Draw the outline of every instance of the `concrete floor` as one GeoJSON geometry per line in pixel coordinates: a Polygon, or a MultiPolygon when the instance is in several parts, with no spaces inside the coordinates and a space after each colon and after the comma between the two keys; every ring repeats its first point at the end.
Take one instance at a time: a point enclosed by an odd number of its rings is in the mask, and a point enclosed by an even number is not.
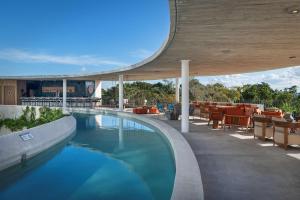
{"type": "MultiPolygon", "coordinates": [[[[241,132],[237,129],[227,130],[212,130],[205,121],[199,120],[190,125],[190,133],[183,134],[191,146],[196,156],[201,172],[204,190],[205,200],[218,199],[237,199],[241,200],[252,199],[277,199],[292,200],[300,199],[300,148],[291,148],[287,151],[281,148],[272,146],[272,142],[263,142],[253,138],[252,134],[241,132]],[[292,154],[299,159],[292,157],[286,154],[292,154]]],[[[166,121],[165,122],[179,130],[180,130],[180,121],[166,121]]]]}

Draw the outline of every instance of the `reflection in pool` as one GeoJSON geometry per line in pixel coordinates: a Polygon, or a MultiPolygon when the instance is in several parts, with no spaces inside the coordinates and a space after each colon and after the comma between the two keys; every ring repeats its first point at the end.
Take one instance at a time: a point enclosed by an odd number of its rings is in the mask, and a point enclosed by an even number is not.
{"type": "Polygon", "coordinates": [[[71,139],[60,144],[55,147],[28,161],[24,164],[13,167],[0,173],[0,199],[28,199],[32,200],[39,199],[105,199],[170,199],[173,187],[175,172],[174,160],[171,149],[166,141],[157,131],[139,122],[110,115],[95,115],[75,114],[77,121],[77,130],[75,136],[71,139]]]}

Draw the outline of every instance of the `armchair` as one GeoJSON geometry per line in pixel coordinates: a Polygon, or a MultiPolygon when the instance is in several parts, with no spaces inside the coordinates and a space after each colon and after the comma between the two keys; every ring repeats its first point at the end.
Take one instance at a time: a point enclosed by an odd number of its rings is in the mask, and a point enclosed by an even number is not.
{"type": "Polygon", "coordinates": [[[283,119],[277,119],[277,118],[272,120],[274,128],[274,134],[273,138],[274,144],[279,144],[277,145],[284,147],[286,150],[288,146],[289,145],[300,145],[300,133],[299,128],[300,130],[300,122],[288,122],[283,119]]]}

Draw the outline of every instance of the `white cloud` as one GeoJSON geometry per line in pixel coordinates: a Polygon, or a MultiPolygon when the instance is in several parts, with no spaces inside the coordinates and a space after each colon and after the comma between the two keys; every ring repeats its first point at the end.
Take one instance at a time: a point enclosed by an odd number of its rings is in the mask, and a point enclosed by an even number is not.
{"type": "Polygon", "coordinates": [[[144,49],[139,49],[134,51],[133,51],[128,54],[132,57],[133,57],[141,59],[144,59],[150,57],[153,53],[152,51],[144,49]]]}
{"type": "Polygon", "coordinates": [[[112,66],[127,66],[127,63],[120,62],[115,60],[107,59],[99,57],[93,55],[65,56],[54,55],[43,53],[35,53],[23,50],[17,49],[3,49],[1,50],[0,51],[0,59],[5,60],[16,62],[37,63],[49,63],[64,64],[68,65],[89,66],[114,65],[112,66]]]}
{"type": "Polygon", "coordinates": [[[199,78],[202,83],[207,84],[217,83],[221,83],[228,87],[239,86],[241,86],[245,84],[254,84],[262,82],[265,82],[270,84],[272,88],[281,89],[283,89],[295,85],[299,86],[300,84],[300,66],[295,66],[297,67],[291,67],[282,69],[259,72],[242,74],[228,75],[223,76],[205,77],[201,77],[199,78]]]}

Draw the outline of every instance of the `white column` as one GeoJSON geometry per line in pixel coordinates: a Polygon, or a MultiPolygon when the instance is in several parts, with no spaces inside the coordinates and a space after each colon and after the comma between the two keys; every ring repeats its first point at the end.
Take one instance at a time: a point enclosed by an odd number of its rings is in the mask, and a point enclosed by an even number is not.
{"type": "Polygon", "coordinates": [[[119,139],[119,149],[123,149],[124,148],[123,133],[123,118],[119,118],[119,135],[118,133],[119,139]]]}
{"type": "Polygon", "coordinates": [[[175,81],[175,97],[176,103],[179,103],[180,101],[180,89],[179,78],[177,77],[175,81]]]}
{"type": "Polygon", "coordinates": [[[124,101],[123,96],[123,75],[119,75],[119,110],[123,111],[121,110],[123,110],[123,105],[124,101]]]}
{"type": "Polygon", "coordinates": [[[181,130],[184,134],[185,133],[189,132],[189,62],[191,61],[187,60],[182,60],[181,63],[181,73],[182,91],[182,106],[181,125],[181,130]]]}
{"type": "Polygon", "coordinates": [[[95,98],[100,98],[101,99],[98,105],[102,105],[102,81],[98,80],[96,80],[95,83],[95,98]]]}
{"type": "Polygon", "coordinates": [[[63,79],[63,110],[65,113],[67,105],[66,99],[67,101],[67,80],[65,79],[63,79]]]}

